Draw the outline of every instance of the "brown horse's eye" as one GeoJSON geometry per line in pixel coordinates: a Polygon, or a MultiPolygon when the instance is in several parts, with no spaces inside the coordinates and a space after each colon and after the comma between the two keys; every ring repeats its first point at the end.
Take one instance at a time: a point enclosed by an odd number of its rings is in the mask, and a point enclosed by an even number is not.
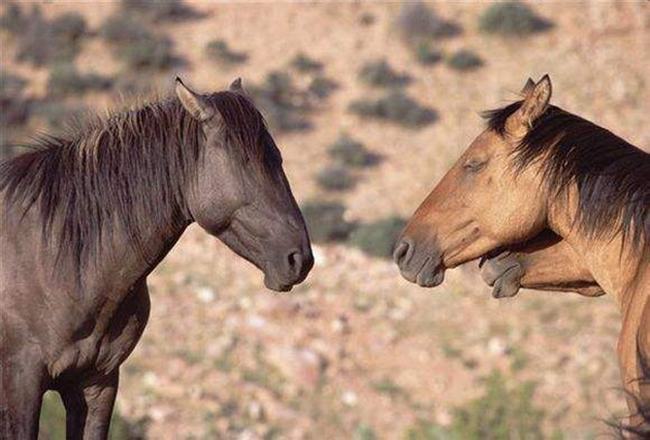
{"type": "Polygon", "coordinates": [[[477,172],[484,168],[487,163],[487,160],[469,159],[463,166],[463,167],[466,171],[473,172],[477,172]]]}

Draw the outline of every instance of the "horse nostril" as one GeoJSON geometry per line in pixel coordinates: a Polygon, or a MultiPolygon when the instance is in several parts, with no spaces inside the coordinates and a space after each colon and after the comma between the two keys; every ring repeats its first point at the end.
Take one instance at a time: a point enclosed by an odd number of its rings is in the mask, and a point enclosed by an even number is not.
{"type": "Polygon", "coordinates": [[[408,261],[408,257],[409,257],[412,246],[408,239],[402,239],[398,244],[395,249],[393,253],[393,260],[400,266],[408,261]]]}
{"type": "Polygon", "coordinates": [[[292,273],[297,274],[301,273],[303,265],[304,258],[302,253],[298,251],[294,251],[289,253],[287,260],[289,268],[292,273]]]}

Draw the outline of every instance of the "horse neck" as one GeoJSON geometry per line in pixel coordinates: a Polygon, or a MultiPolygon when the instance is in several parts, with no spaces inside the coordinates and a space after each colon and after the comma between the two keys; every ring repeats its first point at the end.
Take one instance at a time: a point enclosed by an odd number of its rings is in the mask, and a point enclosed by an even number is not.
{"type": "Polygon", "coordinates": [[[576,218],[578,210],[578,191],[574,184],[568,191],[566,197],[557,197],[550,201],[548,209],[549,217],[549,226],[569,243],[578,255],[581,255],[587,268],[604,291],[614,295],[622,310],[629,307],[635,296],[650,294],[650,254],[648,246],[635,246],[627,236],[624,240],[622,232],[616,232],[614,236],[606,234],[600,237],[593,237],[577,226],[578,222],[576,218]]]}

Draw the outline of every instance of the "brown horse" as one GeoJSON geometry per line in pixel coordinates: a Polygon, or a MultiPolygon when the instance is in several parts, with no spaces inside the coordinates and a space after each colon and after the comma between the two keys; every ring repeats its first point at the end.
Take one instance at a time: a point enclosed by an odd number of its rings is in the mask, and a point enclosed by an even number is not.
{"type": "Polygon", "coordinates": [[[511,297],[515,296],[521,287],[540,290],[575,292],[581,295],[591,297],[603,296],[605,293],[595,280],[578,255],[568,243],[549,230],[545,230],[540,234],[527,242],[511,246],[507,250],[489,258],[483,258],[480,263],[481,275],[486,283],[494,288],[492,293],[495,298],[511,297]]]}
{"type": "Polygon", "coordinates": [[[67,412],[67,438],[106,439],[118,383],[119,367],[138,343],[150,312],[146,277],[166,255],[190,223],[195,222],[263,271],[268,288],[284,292],[304,279],[314,263],[306,227],[281,166],[281,156],[259,113],[236,80],[228,91],[199,96],[176,79],[177,96],[89,123],[61,138],[45,137],[29,152],[0,164],[0,247],[3,253],[0,268],[0,437],[10,439],[36,439],[42,394],[48,389],[60,391],[67,412]]]}
{"type": "Polygon", "coordinates": [[[650,255],[650,155],[599,126],[550,104],[551,80],[546,76],[537,83],[526,87],[525,99],[488,113],[488,128],[478,136],[417,210],[408,224],[395,250],[394,257],[405,279],[429,288],[443,282],[445,270],[483,256],[494,256],[503,248],[529,240],[548,228],[564,240],[581,259],[583,265],[603,291],[615,296],[624,319],[617,348],[624,386],[631,396],[627,401],[633,413],[632,423],[642,424],[637,401],[646,407],[650,401],[647,368],[650,358],[650,255]]]}

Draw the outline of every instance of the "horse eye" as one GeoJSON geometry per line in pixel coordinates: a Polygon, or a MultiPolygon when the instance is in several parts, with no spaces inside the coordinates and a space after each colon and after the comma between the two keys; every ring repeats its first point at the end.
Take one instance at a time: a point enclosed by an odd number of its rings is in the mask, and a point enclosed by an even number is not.
{"type": "Polygon", "coordinates": [[[483,169],[486,164],[487,164],[487,160],[470,159],[463,166],[464,169],[471,172],[477,172],[482,169],[483,169]]]}

